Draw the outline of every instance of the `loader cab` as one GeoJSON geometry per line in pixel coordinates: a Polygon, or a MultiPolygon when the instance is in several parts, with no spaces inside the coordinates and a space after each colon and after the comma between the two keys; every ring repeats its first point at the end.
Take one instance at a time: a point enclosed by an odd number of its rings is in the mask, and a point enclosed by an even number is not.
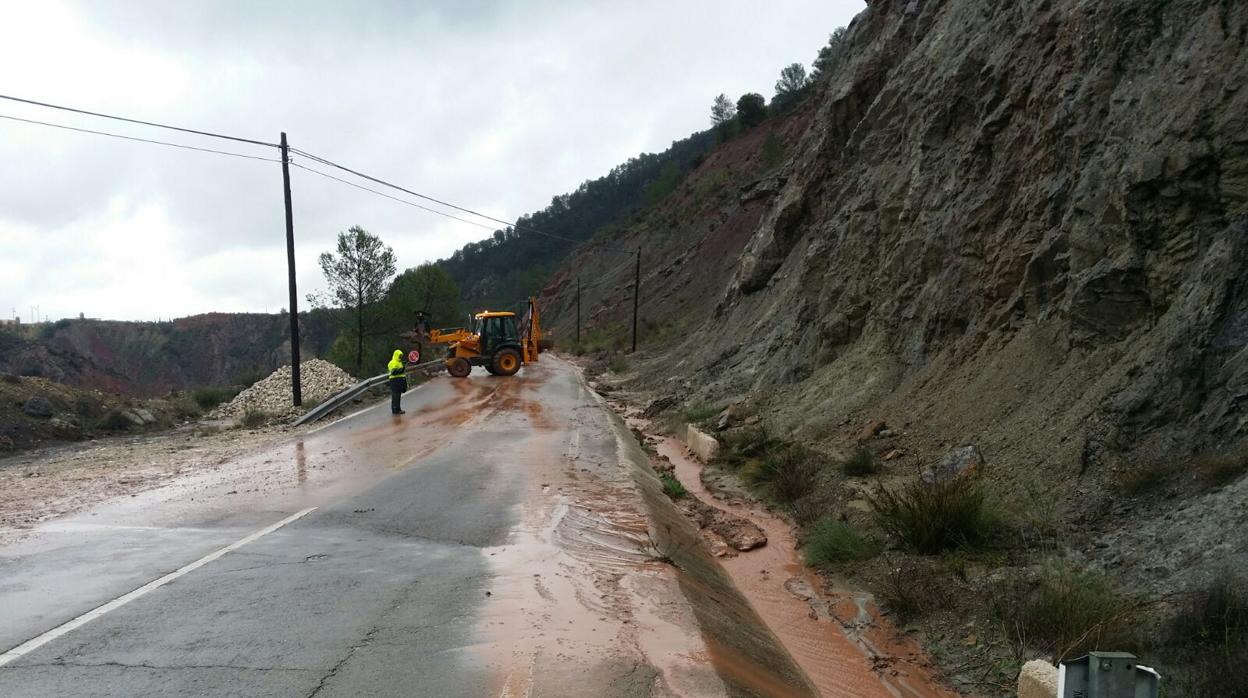
{"type": "Polygon", "coordinates": [[[477,318],[476,332],[480,338],[480,351],[482,355],[488,356],[501,347],[518,345],[520,340],[516,325],[514,313],[482,313],[477,318]]]}

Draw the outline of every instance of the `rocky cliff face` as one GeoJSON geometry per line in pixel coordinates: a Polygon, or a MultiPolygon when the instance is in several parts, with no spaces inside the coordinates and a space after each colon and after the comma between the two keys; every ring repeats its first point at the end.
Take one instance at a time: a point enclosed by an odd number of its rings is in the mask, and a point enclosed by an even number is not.
{"type": "MultiPolygon", "coordinates": [[[[843,51],[807,114],[770,125],[789,145],[787,162],[770,172],[758,166],[761,132],[730,141],[693,172],[680,191],[615,243],[643,247],[643,347],[638,385],[698,404],[748,398],[774,423],[816,440],[845,441],[868,418],[885,419],[910,435],[919,458],[959,442],[978,443],[999,478],[1055,483],[1067,493],[1146,459],[1227,447],[1244,438],[1248,367],[1248,4],[1218,0],[1040,0],[1022,3],[969,0],[875,0],[851,25],[843,51]]],[[[623,328],[628,319],[630,269],[600,249],[587,251],[553,279],[546,300],[562,337],[570,332],[572,275],[595,280],[585,299],[592,325],[623,328]]]]}
{"type": "MultiPolygon", "coordinates": [[[[283,315],[213,313],[157,323],[86,320],[64,321],[43,325],[23,339],[6,332],[0,345],[0,372],[47,378],[67,385],[129,395],[152,396],[189,388],[245,384],[267,375],[278,366],[289,363],[288,317],[283,315]]],[[[334,330],[324,322],[309,317],[302,322],[301,343],[305,360],[322,354],[333,340],[334,330]]]]}

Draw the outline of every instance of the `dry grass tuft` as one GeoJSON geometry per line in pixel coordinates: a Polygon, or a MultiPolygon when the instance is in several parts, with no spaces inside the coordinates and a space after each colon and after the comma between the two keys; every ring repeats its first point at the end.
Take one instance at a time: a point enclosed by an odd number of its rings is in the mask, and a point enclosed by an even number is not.
{"type": "Polygon", "coordinates": [[[868,499],[880,527],[920,554],[933,554],[966,545],[978,545],[989,541],[998,526],[998,519],[988,510],[984,493],[977,482],[968,478],[957,478],[946,482],[929,485],[916,481],[896,491],[883,489],[868,499]]]}

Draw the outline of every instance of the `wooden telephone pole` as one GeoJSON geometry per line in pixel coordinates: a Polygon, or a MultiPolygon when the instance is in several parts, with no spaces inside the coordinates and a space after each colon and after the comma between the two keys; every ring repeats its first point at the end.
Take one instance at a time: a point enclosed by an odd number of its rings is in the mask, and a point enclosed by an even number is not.
{"type": "Polygon", "coordinates": [[[638,305],[640,277],[640,265],[641,247],[639,246],[636,253],[635,275],[633,301],[632,336],[632,353],[635,353],[637,346],[638,305]]]}
{"type": "Polygon", "coordinates": [[[280,146],[283,180],[285,215],[288,271],[292,384],[292,400],[295,407],[301,406],[300,347],[295,260],[293,219],[289,165],[289,150],[286,133],[282,132],[280,138],[280,146]]]}

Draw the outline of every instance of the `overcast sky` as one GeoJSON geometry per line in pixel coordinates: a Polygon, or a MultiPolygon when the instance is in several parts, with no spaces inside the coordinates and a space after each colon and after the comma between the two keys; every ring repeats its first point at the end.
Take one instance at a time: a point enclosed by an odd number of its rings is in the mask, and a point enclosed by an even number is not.
{"type": "MultiPolygon", "coordinates": [[[[714,95],[757,91],[770,98],[780,68],[793,61],[809,64],[830,33],[864,7],[862,0],[535,1],[213,2],[32,0],[0,3],[0,93],[271,142],[285,129],[293,146],[446,200],[511,220],[642,152],[655,152],[707,125],[714,95]]],[[[281,175],[277,164],[112,139],[0,119],[0,317],[40,315],[148,320],[213,311],[276,311],[287,306],[281,175]]],[[[331,247],[336,233],[358,223],[395,248],[401,269],[439,258],[491,231],[432,215],[295,169],[292,173],[300,299],[323,286],[315,256],[331,247]]],[[[273,158],[274,149],[145,128],[0,100],[0,114],[273,158]]]]}

